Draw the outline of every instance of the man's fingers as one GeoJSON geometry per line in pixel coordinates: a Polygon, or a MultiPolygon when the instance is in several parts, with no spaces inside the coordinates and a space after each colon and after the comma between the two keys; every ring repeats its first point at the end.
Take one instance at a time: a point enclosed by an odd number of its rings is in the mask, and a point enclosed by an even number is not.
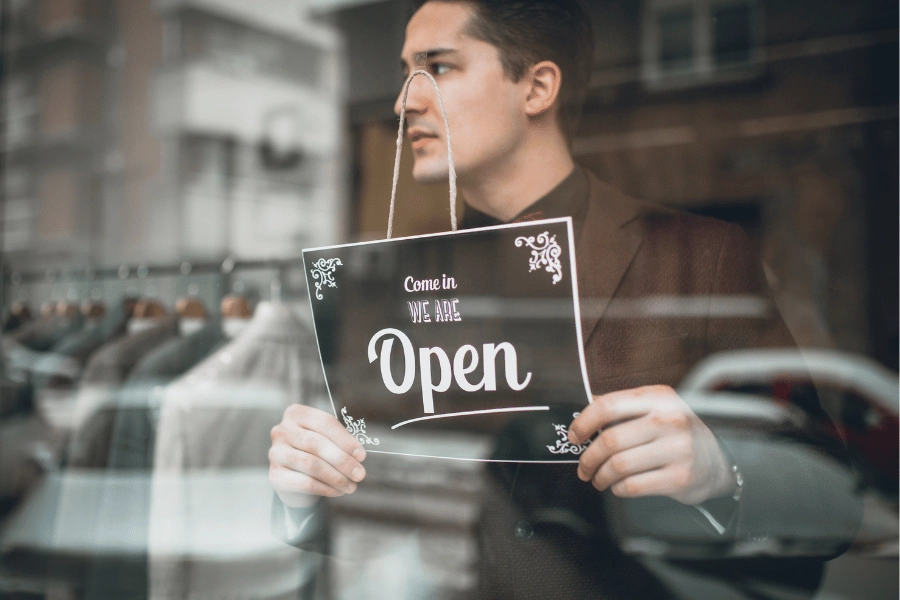
{"type": "Polygon", "coordinates": [[[293,423],[300,428],[317,432],[330,440],[342,450],[360,462],[365,459],[366,454],[361,445],[334,416],[325,412],[302,405],[296,404],[288,408],[285,414],[286,420],[293,423]]]}
{"type": "Polygon", "coordinates": [[[610,489],[616,496],[627,498],[660,495],[671,495],[675,490],[680,489],[686,483],[686,473],[673,466],[649,471],[627,477],[614,484],[610,489]]]}
{"type": "Polygon", "coordinates": [[[358,441],[331,414],[296,403],[286,409],[281,423],[271,430],[272,444],[269,452],[270,468],[270,479],[274,488],[289,505],[309,505],[309,495],[334,497],[354,492],[358,483],[365,478],[366,472],[361,463],[366,453],[358,441]]]}
{"type": "Polygon", "coordinates": [[[627,478],[642,473],[658,469],[668,464],[669,459],[660,444],[650,443],[626,450],[613,455],[597,470],[592,479],[594,487],[602,491],[627,478]]]}
{"type": "Polygon", "coordinates": [[[356,488],[356,482],[349,477],[339,471],[333,466],[318,456],[284,445],[271,447],[269,455],[270,463],[278,467],[301,473],[342,493],[352,493],[356,488]]]}
{"type": "MultiPolygon", "coordinates": [[[[349,493],[332,487],[305,474],[287,468],[277,467],[270,469],[270,480],[274,488],[281,498],[290,506],[302,506],[307,504],[304,497],[309,495],[329,497],[337,497],[349,493]],[[298,496],[294,502],[292,496],[298,496]]],[[[355,484],[353,484],[353,490],[355,490],[355,484]]]]}
{"type": "Polygon", "coordinates": [[[612,456],[620,452],[651,442],[658,437],[659,432],[646,418],[642,417],[606,428],[586,449],[579,460],[578,477],[584,481],[590,481],[594,476],[599,468],[612,456]]]}
{"type": "Polygon", "coordinates": [[[297,429],[287,433],[289,445],[294,449],[318,458],[330,465],[345,477],[355,482],[361,481],[365,476],[365,470],[361,463],[334,442],[331,438],[314,431],[306,429],[297,429]]]}
{"type": "Polygon", "coordinates": [[[602,428],[617,422],[642,416],[658,405],[660,398],[672,393],[671,388],[663,386],[648,386],[640,388],[619,391],[599,396],[595,396],[593,402],[583,409],[580,414],[571,424],[569,430],[569,439],[572,443],[581,444],[602,428]]]}

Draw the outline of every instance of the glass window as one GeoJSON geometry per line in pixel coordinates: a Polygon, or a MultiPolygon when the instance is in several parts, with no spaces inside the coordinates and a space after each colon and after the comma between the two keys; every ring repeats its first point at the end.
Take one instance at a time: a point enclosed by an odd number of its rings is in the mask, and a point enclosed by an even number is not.
{"type": "Polygon", "coordinates": [[[32,201],[28,198],[11,198],[6,201],[4,213],[3,241],[6,252],[26,250],[30,244],[31,238],[32,214],[32,201]]]}
{"type": "MultiPolygon", "coordinates": [[[[418,600],[897,599],[900,378],[898,374],[898,169],[897,4],[882,0],[534,0],[504,3],[506,18],[472,36],[472,2],[428,1],[416,17],[406,0],[0,0],[6,29],[0,65],[0,488],[0,600],[418,600]],[[544,12],[516,40],[579,53],[587,98],[529,118],[531,76],[511,81],[488,33],[511,34],[536,14],[518,12],[526,4],[544,12]],[[397,60],[426,67],[438,86],[419,76],[408,86],[405,131],[393,109],[403,88],[397,60]],[[579,3],[591,13],[572,18],[579,3]]],[[[563,63],[562,82],[576,77],[563,63]]]]}
{"type": "Polygon", "coordinates": [[[643,78],[651,88],[666,89],[677,87],[723,83],[751,78],[762,72],[763,50],[759,47],[761,21],[758,17],[761,9],[755,0],[723,0],[711,1],[689,0],[674,1],[666,0],[651,0],[644,14],[642,47],[644,62],[642,66],[643,78]]]}
{"type": "Polygon", "coordinates": [[[182,163],[181,164],[183,185],[190,191],[210,195],[224,196],[230,184],[234,169],[234,152],[235,142],[231,139],[206,136],[191,135],[184,139],[181,146],[182,163]]]}
{"type": "Polygon", "coordinates": [[[271,32],[260,31],[251,24],[231,21],[217,16],[191,11],[182,14],[181,46],[183,60],[208,62],[226,71],[244,74],[248,73],[286,79],[311,85],[317,85],[320,79],[319,71],[321,59],[320,51],[307,43],[271,32]]]}
{"type": "Polygon", "coordinates": [[[40,237],[48,240],[69,239],[75,232],[79,191],[77,178],[78,174],[74,169],[65,168],[42,173],[38,180],[38,186],[39,208],[37,214],[37,230],[40,237]]]}
{"type": "Polygon", "coordinates": [[[739,4],[714,8],[713,14],[714,45],[713,54],[718,65],[725,65],[750,61],[753,44],[753,36],[752,27],[753,11],[749,5],[739,4]]]}
{"type": "Polygon", "coordinates": [[[81,0],[41,0],[39,3],[39,15],[41,27],[44,32],[48,32],[58,28],[64,27],[78,21],[82,16],[83,8],[81,0]]]}
{"type": "Polygon", "coordinates": [[[666,10],[660,12],[658,18],[660,37],[660,53],[659,58],[662,69],[668,71],[691,68],[694,56],[694,13],[691,7],[666,10]]]}
{"type": "Polygon", "coordinates": [[[6,93],[5,138],[6,143],[11,149],[32,142],[35,131],[35,118],[37,110],[37,99],[33,87],[33,77],[12,77],[8,80],[6,93]]]}
{"type": "Polygon", "coordinates": [[[81,117],[81,109],[79,101],[79,92],[82,88],[85,71],[80,64],[72,61],[57,65],[48,69],[41,74],[39,85],[40,119],[40,134],[45,135],[54,135],[70,133],[80,125],[81,117]]]}

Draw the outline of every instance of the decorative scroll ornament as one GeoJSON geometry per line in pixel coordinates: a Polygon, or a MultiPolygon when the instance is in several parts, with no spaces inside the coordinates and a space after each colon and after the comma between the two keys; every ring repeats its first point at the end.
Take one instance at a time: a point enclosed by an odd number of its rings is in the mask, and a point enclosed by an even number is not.
{"type": "MultiPolygon", "coordinates": [[[[555,442],[555,446],[547,445],[548,450],[554,454],[568,454],[579,455],[585,451],[590,442],[588,441],[582,445],[578,445],[571,443],[568,439],[569,432],[567,425],[554,424],[555,431],[561,438],[555,442]]],[[[580,413],[573,413],[573,418],[577,418],[580,413]]]]}
{"type": "Polygon", "coordinates": [[[354,420],[351,416],[347,414],[347,409],[345,406],[341,411],[342,417],[346,427],[351,434],[362,444],[380,445],[380,442],[378,438],[370,438],[366,432],[366,425],[364,419],[354,420]]]}
{"type": "Polygon", "coordinates": [[[544,270],[553,274],[552,281],[554,285],[561,281],[563,276],[561,263],[559,259],[561,255],[561,249],[555,235],[551,236],[546,231],[536,236],[521,236],[515,239],[516,247],[528,246],[531,250],[531,257],[529,261],[530,272],[544,268],[544,270]]]}
{"type": "Polygon", "coordinates": [[[337,266],[342,266],[342,262],[338,258],[328,259],[321,258],[314,263],[311,272],[313,278],[316,282],[316,299],[321,300],[324,298],[321,292],[324,286],[336,288],[337,284],[334,279],[334,273],[337,266]]]}

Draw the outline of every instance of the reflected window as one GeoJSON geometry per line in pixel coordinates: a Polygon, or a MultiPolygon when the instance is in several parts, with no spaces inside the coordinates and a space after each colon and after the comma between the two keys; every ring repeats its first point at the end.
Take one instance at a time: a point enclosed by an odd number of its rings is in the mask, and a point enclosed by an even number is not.
{"type": "Polygon", "coordinates": [[[32,200],[28,198],[7,199],[4,208],[3,237],[3,251],[12,252],[26,250],[30,247],[32,218],[32,200]]]}
{"type": "Polygon", "coordinates": [[[39,9],[38,9],[41,28],[44,32],[68,26],[77,21],[83,16],[84,8],[83,2],[79,0],[43,0],[38,3],[39,9]]]}
{"type": "Polygon", "coordinates": [[[14,75],[8,79],[4,97],[6,104],[5,135],[7,147],[11,149],[20,146],[32,143],[35,133],[35,116],[38,110],[37,95],[34,88],[34,78],[26,75],[14,75]]]}
{"type": "Polygon", "coordinates": [[[758,75],[763,62],[761,24],[761,10],[758,0],[720,0],[716,1],[686,0],[649,0],[644,9],[642,51],[643,55],[642,76],[649,88],[665,89],[741,80],[758,75]]]}
{"type": "Polygon", "coordinates": [[[235,143],[233,139],[226,137],[195,135],[188,135],[183,138],[181,148],[183,160],[181,165],[182,181],[186,189],[192,192],[224,198],[231,183],[234,169],[235,143]]]}
{"type": "Polygon", "coordinates": [[[37,229],[41,238],[45,240],[69,240],[75,232],[77,212],[76,206],[79,193],[79,184],[76,170],[68,168],[63,168],[46,172],[41,174],[38,181],[38,198],[37,229]]]}
{"type": "Polygon", "coordinates": [[[250,74],[276,77],[314,86],[318,85],[320,78],[321,51],[302,41],[255,29],[246,23],[238,23],[214,15],[186,10],[175,19],[181,34],[175,36],[171,31],[166,35],[179,41],[169,52],[170,59],[188,62],[202,62],[211,64],[221,70],[242,75],[250,74]]]}
{"type": "Polygon", "coordinates": [[[70,61],[53,67],[42,73],[39,86],[40,108],[40,132],[45,135],[52,135],[69,133],[78,126],[79,117],[77,104],[79,83],[84,71],[79,64],[70,61]]]}
{"type": "Polygon", "coordinates": [[[680,8],[663,11],[659,14],[660,48],[660,64],[663,70],[668,71],[679,69],[689,68],[693,61],[693,10],[689,8],[680,8]]]}
{"type": "Polygon", "coordinates": [[[730,64],[750,61],[751,57],[753,38],[751,29],[752,25],[752,10],[750,6],[745,4],[717,7],[713,12],[713,22],[714,43],[713,53],[716,64],[730,64]]]}

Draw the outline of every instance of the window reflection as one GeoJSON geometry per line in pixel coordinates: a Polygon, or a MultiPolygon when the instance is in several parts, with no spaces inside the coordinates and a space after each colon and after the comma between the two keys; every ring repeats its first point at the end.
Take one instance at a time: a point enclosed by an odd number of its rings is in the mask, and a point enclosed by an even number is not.
{"type": "Polygon", "coordinates": [[[660,33],[660,60],[663,70],[674,70],[688,68],[692,65],[694,52],[693,47],[693,11],[689,8],[661,11],[658,18],[660,33]]]}
{"type": "MultiPolygon", "coordinates": [[[[384,293],[400,263],[391,252],[363,254],[343,266],[368,290],[353,299],[361,308],[314,330],[301,249],[384,238],[398,121],[391,107],[403,80],[396,67],[411,11],[405,2],[174,0],[1,0],[0,231],[0,599],[291,598],[508,598],[523,590],[533,598],[896,598],[898,547],[897,203],[897,8],[889,3],[656,0],[587,3],[596,42],[584,112],[571,144],[578,169],[628,196],[726,227],[755,260],[724,275],[731,289],[697,285],[721,257],[695,254],[693,233],[654,248],[646,235],[639,251],[671,262],[621,261],[632,282],[599,291],[581,287],[580,314],[598,342],[589,351],[595,394],[664,382],[712,433],[739,469],[743,487],[695,507],[662,495],[633,499],[594,489],[571,468],[500,462],[524,448],[580,449],[563,432],[541,429],[527,413],[470,426],[421,420],[398,455],[370,453],[355,493],[318,502],[303,497],[289,507],[275,492],[270,474],[273,429],[296,403],[343,419],[331,404],[319,356],[341,356],[369,340],[358,326],[382,315],[366,299],[384,293]],[[434,446],[462,460],[427,458],[434,446]]],[[[447,230],[447,186],[414,182],[410,141],[403,137],[396,235],[420,235],[447,230]]],[[[485,329],[501,314],[528,323],[569,319],[570,304],[545,299],[496,297],[460,290],[457,298],[471,327],[485,329]]],[[[411,417],[395,405],[365,424],[375,439],[411,417]]],[[[607,235],[579,264],[619,255],[624,245],[607,235]]],[[[644,232],[667,229],[665,211],[640,218],[644,232]]],[[[448,105],[459,98],[452,69],[440,74],[448,105]]],[[[418,258],[447,273],[452,257],[438,253],[418,258]]],[[[368,381],[363,371],[345,374],[332,391],[368,381]]],[[[569,427],[576,409],[559,413],[569,427]]],[[[464,266],[490,264],[486,254],[464,266]]]]}

